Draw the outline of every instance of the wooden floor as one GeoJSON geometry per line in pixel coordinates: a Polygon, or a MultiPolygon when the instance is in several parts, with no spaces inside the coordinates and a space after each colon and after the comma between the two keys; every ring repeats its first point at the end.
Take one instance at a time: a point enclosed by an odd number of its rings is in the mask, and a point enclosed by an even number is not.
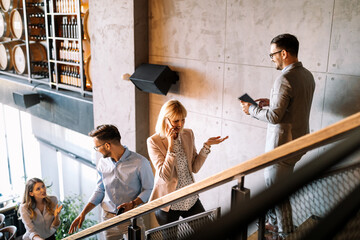
{"type": "Polygon", "coordinates": [[[258,231],[255,232],[251,235],[249,236],[247,240],[257,240],[258,238],[258,231]]]}

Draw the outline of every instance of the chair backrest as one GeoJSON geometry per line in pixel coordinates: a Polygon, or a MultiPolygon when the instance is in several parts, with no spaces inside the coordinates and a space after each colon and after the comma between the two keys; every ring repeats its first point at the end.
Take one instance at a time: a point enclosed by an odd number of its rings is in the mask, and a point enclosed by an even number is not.
{"type": "Polygon", "coordinates": [[[0,228],[4,227],[5,223],[5,215],[0,213],[0,228]]]}
{"type": "Polygon", "coordinates": [[[12,240],[10,239],[15,239],[15,235],[17,230],[16,226],[10,225],[12,226],[8,226],[0,229],[0,232],[6,237],[3,239],[12,240]]]}

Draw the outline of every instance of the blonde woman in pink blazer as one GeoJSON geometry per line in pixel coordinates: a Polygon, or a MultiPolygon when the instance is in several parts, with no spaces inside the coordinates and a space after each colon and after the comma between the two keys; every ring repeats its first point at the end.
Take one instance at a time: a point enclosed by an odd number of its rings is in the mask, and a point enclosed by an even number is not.
{"type": "MultiPolygon", "coordinates": [[[[184,106],[178,100],[170,100],[163,105],[159,114],[156,126],[156,133],[147,139],[147,145],[150,158],[156,170],[155,179],[155,184],[151,195],[149,201],[159,198],[178,189],[194,183],[193,173],[197,173],[202,166],[210,152],[210,145],[219,144],[229,137],[221,138],[220,136],[208,138],[198,154],[196,150],[193,131],[190,129],[184,129],[185,120],[187,112],[184,106]]],[[[156,218],[159,224],[162,225],[178,220],[181,215],[184,218],[205,211],[201,203],[198,194],[160,209],[155,212],[156,218]]]]}

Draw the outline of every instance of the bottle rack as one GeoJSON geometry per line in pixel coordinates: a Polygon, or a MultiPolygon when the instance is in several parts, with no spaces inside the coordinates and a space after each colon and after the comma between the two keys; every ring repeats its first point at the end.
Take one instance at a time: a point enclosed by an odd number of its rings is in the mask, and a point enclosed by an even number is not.
{"type": "Polygon", "coordinates": [[[46,31],[48,50],[48,66],[50,73],[50,85],[58,89],[65,89],[79,92],[83,95],[87,94],[91,96],[91,88],[88,88],[86,84],[86,78],[84,72],[83,45],[82,39],[83,39],[82,21],[80,8],[81,6],[81,0],[45,0],[46,12],[46,18],[47,26],[46,31]]]}
{"type": "Polygon", "coordinates": [[[83,45],[83,28],[80,8],[81,6],[81,0],[12,0],[21,2],[22,6],[17,6],[22,17],[24,30],[20,37],[13,34],[0,39],[0,42],[5,42],[15,40],[26,46],[22,48],[25,57],[21,62],[25,62],[21,69],[27,69],[22,72],[18,68],[10,69],[0,70],[0,74],[7,75],[26,80],[30,82],[44,83],[57,90],[62,89],[78,92],[83,96],[92,94],[91,86],[87,86],[86,78],[84,72],[83,45]],[[47,49],[42,51],[45,54],[33,54],[34,46],[47,49]],[[44,55],[43,59],[35,56],[37,55],[44,55]]]}
{"type": "Polygon", "coordinates": [[[0,73],[6,75],[30,81],[41,82],[47,83],[49,75],[48,67],[45,50],[46,47],[44,43],[45,37],[45,16],[43,10],[44,3],[39,0],[39,2],[33,2],[29,3],[25,0],[13,0],[12,8],[6,9],[0,9],[1,13],[9,19],[4,18],[4,20],[8,20],[6,27],[12,29],[11,33],[4,36],[0,39],[1,44],[6,44],[11,41],[12,47],[8,49],[9,59],[8,65],[13,65],[15,58],[18,60],[18,67],[14,66],[10,69],[0,70],[0,73]],[[39,49],[40,53],[34,55],[31,49],[39,49]],[[17,49],[14,55],[11,50],[17,49]],[[12,23],[11,18],[17,20],[12,23]],[[16,45],[12,44],[16,42],[16,45]]]}

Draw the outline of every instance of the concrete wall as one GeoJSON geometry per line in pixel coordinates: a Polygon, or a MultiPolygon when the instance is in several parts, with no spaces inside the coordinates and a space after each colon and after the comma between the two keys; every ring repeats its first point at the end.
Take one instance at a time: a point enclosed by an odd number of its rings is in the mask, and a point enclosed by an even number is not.
{"type": "MultiPolygon", "coordinates": [[[[93,86],[94,124],[96,126],[102,124],[113,124],[117,126],[120,132],[122,139],[122,144],[128,146],[130,150],[135,151],[147,157],[146,141],[149,131],[149,97],[147,93],[140,92],[129,80],[123,80],[122,76],[127,73],[132,74],[137,66],[148,61],[148,8],[147,0],[108,0],[106,1],[89,1],[89,20],[91,28],[90,38],[91,44],[91,74],[93,86]]],[[[144,217],[146,226],[150,225],[150,218],[144,217]]]]}
{"type": "MultiPolygon", "coordinates": [[[[274,80],[278,74],[269,58],[270,42],[273,37],[279,34],[288,32],[297,36],[300,42],[299,60],[314,74],[317,83],[311,115],[311,131],[318,130],[360,110],[360,2],[356,0],[327,0],[311,1],[307,0],[291,1],[279,0],[275,1],[195,0],[182,1],[172,0],[150,0],[150,13],[149,31],[150,45],[150,63],[169,65],[171,69],[179,72],[180,79],[176,85],[171,88],[167,96],[150,94],[150,134],[154,133],[154,129],[157,115],[163,103],[169,99],[175,98],[181,101],[189,111],[185,126],[192,128],[195,133],[197,148],[201,147],[208,137],[218,135],[229,135],[229,139],[220,146],[213,146],[211,154],[201,170],[195,177],[199,180],[256,156],[264,152],[266,124],[250,118],[242,113],[237,97],[246,92],[255,98],[269,97],[270,89],[274,80]]],[[[200,195],[206,209],[220,206],[225,211],[229,210],[230,198],[230,187],[234,182],[200,195]]],[[[253,194],[263,188],[263,170],[245,177],[245,186],[251,189],[253,194]]],[[[327,147],[307,153],[298,165],[302,164],[327,147]]]]}
{"type": "Polygon", "coordinates": [[[114,124],[118,127],[122,137],[122,143],[128,146],[129,148],[145,155],[147,154],[146,143],[142,140],[147,138],[148,130],[148,95],[136,90],[133,84],[129,81],[122,79],[122,75],[126,73],[132,74],[140,63],[148,61],[147,28],[147,2],[143,0],[111,0],[109,1],[90,1],[90,11],[89,18],[91,29],[90,37],[91,45],[91,70],[93,86],[94,118],[95,126],[109,123],[114,124]],[[139,124],[137,119],[143,119],[139,124]]]}
{"type": "MultiPolygon", "coordinates": [[[[185,126],[194,129],[198,149],[208,137],[219,135],[229,135],[229,139],[219,146],[213,146],[211,154],[202,169],[195,177],[199,180],[256,156],[264,152],[266,124],[250,118],[242,114],[237,97],[246,92],[255,98],[268,97],[273,82],[278,74],[268,56],[270,40],[276,35],[287,32],[296,35],[300,42],[299,58],[314,75],[317,85],[311,115],[311,131],[316,131],[360,110],[360,71],[358,66],[360,61],[360,2],[356,0],[321,0],[317,1],[303,0],[296,1],[274,0],[269,1],[201,0],[149,0],[149,63],[168,65],[179,73],[180,79],[170,90],[167,96],[149,94],[149,121],[136,113],[148,113],[147,104],[136,98],[136,92],[132,82],[121,80],[121,74],[133,72],[137,63],[134,33],[137,29],[134,20],[134,5],[141,8],[144,3],[133,1],[109,0],[111,1],[90,1],[90,11],[92,62],[91,68],[94,93],[94,113],[95,125],[106,123],[115,123],[119,128],[123,136],[123,142],[132,149],[139,149],[136,145],[144,141],[146,137],[136,135],[137,128],[151,126],[147,135],[153,134],[157,115],[163,103],[172,97],[180,100],[189,111],[185,126]]],[[[230,208],[230,187],[237,182],[233,182],[201,194],[201,199],[206,209],[221,206],[224,212],[230,208]]],[[[253,194],[263,188],[263,172],[259,171],[246,177],[245,186],[251,189],[253,194]]],[[[300,165],[326,148],[322,148],[306,154],[300,165]]]]}

